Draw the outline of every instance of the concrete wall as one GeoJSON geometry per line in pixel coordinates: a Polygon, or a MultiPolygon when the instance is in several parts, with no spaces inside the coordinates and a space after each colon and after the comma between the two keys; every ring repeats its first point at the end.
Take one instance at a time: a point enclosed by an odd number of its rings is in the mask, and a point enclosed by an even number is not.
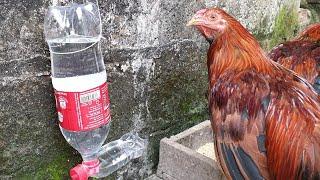
{"type": "MultiPolygon", "coordinates": [[[[205,62],[207,44],[194,29],[186,27],[186,23],[196,10],[204,7],[217,5],[226,9],[240,19],[242,23],[254,33],[270,34],[275,23],[276,17],[281,7],[293,1],[294,10],[298,8],[300,0],[277,0],[267,1],[241,0],[236,3],[232,0],[209,1],[179,0],[99,0],[103,23],[103,35],[106,39],[102,43],[105,64],[107,68],[112,108],[112,127],[108,140],[116,139],[128,131],[139,131],[143,137],[149,139],[149,145],[148,155],[132,163],[118,172],[115,176],[122,177],[145,177],[150,174],[157,164],[159,143],[160,139],[177,133],[195,124],[208,118],[206,97],[207,81],[205,62]]],[[[80,161],[79,156],[65,141],[59,131],[58,127],[50,76],[50,59],[48,49],[43,38],[43,21],[45,10],[49,4],[49,0],[1,0],[0,5],[0,163],[0,179],[7,177],[37,177],[41,179],[58,179],[66,176],[69,168],[80,161]]]]}

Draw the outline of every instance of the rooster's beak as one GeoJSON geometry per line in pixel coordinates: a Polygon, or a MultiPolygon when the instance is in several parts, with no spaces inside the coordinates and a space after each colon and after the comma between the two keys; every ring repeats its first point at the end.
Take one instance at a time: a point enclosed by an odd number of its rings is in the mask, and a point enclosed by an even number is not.
{"type": "Polygon", "coordinates": [[[196,24],[197,20],[194,18],[192,18],[187,24],[186,26],[192,26],[196,24]]]}
{"type": "Polygon", "coordinates": [[[191,26],[198,25],[204,22],[203,17],[204,13],[208,10],[207,9],[204,9],[200,10],[197,12],[196,13],[192,18],[187,24],[186,26],[191,26]]]}

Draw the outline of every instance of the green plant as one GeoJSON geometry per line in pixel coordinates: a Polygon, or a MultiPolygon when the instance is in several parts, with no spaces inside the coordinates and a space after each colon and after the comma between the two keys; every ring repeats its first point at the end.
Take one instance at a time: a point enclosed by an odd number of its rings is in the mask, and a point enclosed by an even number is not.
{"type": "Polygon", "coordinates": [[[297,11],[296,11],[291,7],[289,7],[285,6],[281,8],[279,14],[277,15],[275,24],[273,32],[271,36],[271,39],[269,47],[274,47],[274,46],[279,44],[280,43],[288,40],[292,38],[297,34],[299,26],[298,23],[298,16],[297,11]]]}

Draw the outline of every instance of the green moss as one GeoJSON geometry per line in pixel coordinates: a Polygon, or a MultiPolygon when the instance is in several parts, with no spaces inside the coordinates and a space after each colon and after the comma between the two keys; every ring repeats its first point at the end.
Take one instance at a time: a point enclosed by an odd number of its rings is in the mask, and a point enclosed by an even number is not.
{"type": "Polygon", "coordinates": [[[67,157],[63,156],[61,156],[49,163],[46,167],[42,167],[37,173],[35,177],[35,179],[52,179],[56,180],[64,178],[67,178],[68,174],[68,170],[75,164],[70,164],[68,161],[67,157]]]}
{"type": "Polygon", "coordinates": [[[46,163],[44,158],[44,163],[42,163],[40,167],[34,175],[24,174],[26,175],[19,175],[18,174],[17,179],[35,179],[40,180],[44,179],[49,180],[54,180],[69,179],[69,170],[79,162],[80,162],[80,157],[76,160],[69,160],[70,158],[70,154],[66,153],[61,155],[46,163]]]}
{"type": "Polygon", "coordinates": [[[253,34],[260,44],[260,45],[263,49],[268,50],[269,48],[271,34],[266,34],[268,35],[261,33],[255,33],[257,34],[253,34]]]}
{"type": "Polygon", "coordinates": [[[285,6],[281,8],[279,13],[276,18],[275,26],[273,32],[271,36],[270,45],[269,43],[269,48],[273,47],[279,44],[280,43],[288,40],[295,36],[298,31],[299,26],[298,23],[298,16],[297,12],[290,7],[285,6]]]}

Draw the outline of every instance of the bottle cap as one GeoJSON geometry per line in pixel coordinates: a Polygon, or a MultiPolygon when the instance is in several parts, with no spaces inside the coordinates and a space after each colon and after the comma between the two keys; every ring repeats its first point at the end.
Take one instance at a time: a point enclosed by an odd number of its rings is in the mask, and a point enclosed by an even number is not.
{"type": "Polygon", "coordinates": [[[82,164],[80,164],[70,170],[70,176],[72,180],[87,180],[89,176],[89,169],[88,169],[82,164]]]}

